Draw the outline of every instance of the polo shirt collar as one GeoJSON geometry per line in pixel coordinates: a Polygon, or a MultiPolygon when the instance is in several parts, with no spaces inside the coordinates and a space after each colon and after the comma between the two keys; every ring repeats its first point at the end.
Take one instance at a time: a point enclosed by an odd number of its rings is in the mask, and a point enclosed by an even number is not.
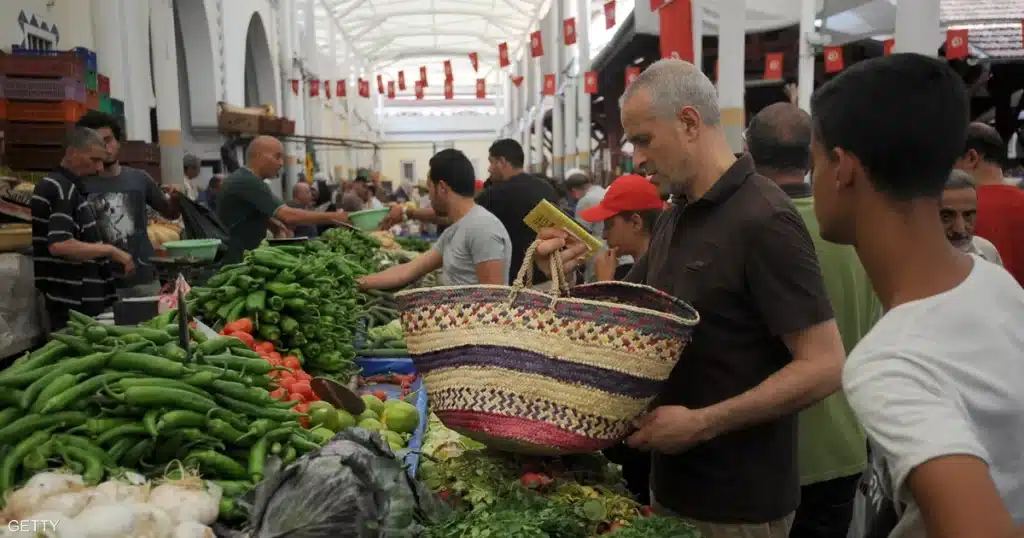
{"type": "MultiPolygon", "coordinates": [[[[735,162],[703,196],[693,203],[716,205],[725,201],[755,172],[754,162],[749,154],[739,155],[735,162]]],[[[680,196],[676,203],[686,204],[686,199],[680,196]]]]}

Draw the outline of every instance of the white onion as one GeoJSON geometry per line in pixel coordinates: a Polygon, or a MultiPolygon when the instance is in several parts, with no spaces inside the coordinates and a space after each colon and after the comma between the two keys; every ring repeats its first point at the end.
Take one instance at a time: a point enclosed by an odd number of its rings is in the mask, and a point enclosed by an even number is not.
{"type": "Polygon", "coordinates": [[[81,476],[69,473],[55,472],[43,472],[35,475],[20,489],[9,494],[7,498],[7,507],[3,514],[3,519],[12,520],[21,520],[26,519],[28,515],[41,510],[40,504],[48,497],[65,492],[79,492],[86,489],[81,476]]]}
{"type": "Polygon", "coordinates": [[[160,508],[166,512],[174,522],[178,524],[191,521],[209,525],[215,522],[219,511],[219,505],[222,495],[221,488],[212,483],[205,483],[199,479],[190,478],[186,479],[170,481],[155,488],[151,491],[148,503],[160,508]]]}
{"type": "Polygon", "coordinates": [[[172,538],[216,538],[216,536],[211,529],[207,526],[197,522],[182,522],[176,527],[172,538]]]}

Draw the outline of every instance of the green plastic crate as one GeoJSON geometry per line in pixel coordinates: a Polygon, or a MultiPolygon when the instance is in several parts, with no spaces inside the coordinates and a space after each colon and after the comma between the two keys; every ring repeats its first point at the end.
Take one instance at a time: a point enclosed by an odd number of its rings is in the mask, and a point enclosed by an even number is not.
{"type": "Polygon", "coordinates": [[[87,90],[98,91],[98,73],[95,71],[87,71],[86,73],[84,82],[87,90]]]}
{"type": "Polygon", "coordinates": [[[110,96],[105,95],[99,95],[99,110],[104,113],[113,114],[113,109],[110,96]]]}
{"type": "Polygon", "coordinates": [[[110,113],[115,116],[121,117],[125,117],[125,110],[123,101],[114,98],[110,98],[111,111],[110,113]]]}

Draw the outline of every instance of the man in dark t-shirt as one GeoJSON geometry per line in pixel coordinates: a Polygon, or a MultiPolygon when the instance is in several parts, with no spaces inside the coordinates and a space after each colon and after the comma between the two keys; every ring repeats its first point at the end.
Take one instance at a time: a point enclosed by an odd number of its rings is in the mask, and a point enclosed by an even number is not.
{"type": "MultiPolygon", "coordinates": [[[[526,251],[536,237],[536,232],[523,222],[525,218],[543,199],[557,205],[558,195],[550,183],[523,171],[525,157],[521,145],[513,139],[500,139],[489,148],[489,169],[491,185],[477,195],[476,203],[495,215],[504,225],[511,241],[512,253],[508,282],[513,283],[523,263],[526,251]]],[[[410,209],[394,206],[382,225],[382,230],[408,219],[444,224],[431,209],[410,209]]],[[[541,284],[550,280],[545,273],[535,270],[533,284],[541,284]]]]}
{"type": "Polygon", "coordinates": [[[270,219],[274,218],[289,226],[300,224],[329,224],[349,221],[346,212],[316,212],[287,206],[280,198],[272,193],[263,179],[279,176],[284,160],[282,143],[272,137],[262,136],[253,140],[247,149],[246,166],[234,172],[225,179],[217,202],[219,218],[229,230],[228,249],[224,262],[229,264],[241,261],[245,251],[257,248],[266,237],[270,219]]]}

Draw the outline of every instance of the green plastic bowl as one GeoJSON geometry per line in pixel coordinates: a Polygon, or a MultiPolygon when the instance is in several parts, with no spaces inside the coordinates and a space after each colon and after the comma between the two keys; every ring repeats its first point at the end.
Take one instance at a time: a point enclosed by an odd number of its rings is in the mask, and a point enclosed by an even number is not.
{"type": "Polygon", "coordinates": [[[369,231],[373,231],[377,229],[379,225],[385,218],[389,212],[390,208],[381,208],[377,209],[373,209],[360,211],[348,214],[351,222],[354,226],[362,230],[369,231]]]}
{"type": "Polygon", "coordinates": [[[165,243],[162,245],[167,251],[168,257],[175,258],[185,258],[190,257],[197,258],[201,260],[214,260],[222,240],[216,239],[196,239],[194,240],[184,240],[165,243]]]}

